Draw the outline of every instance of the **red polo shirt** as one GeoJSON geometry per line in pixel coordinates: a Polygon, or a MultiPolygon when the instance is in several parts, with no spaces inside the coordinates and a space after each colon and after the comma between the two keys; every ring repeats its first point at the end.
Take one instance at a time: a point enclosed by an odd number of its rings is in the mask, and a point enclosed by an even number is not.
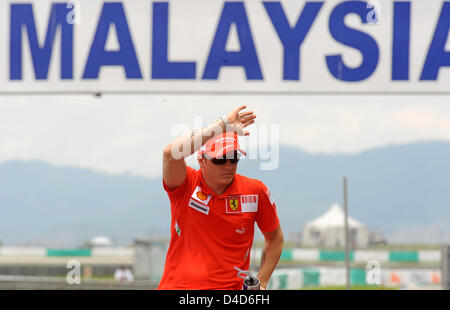
{"type": "Polygon", "coordinates": [[[187,166],[187,176],[182,185],[174,189],[170,190],[163,181],[163,185],[168,194],[171,205],[171,239],[166,259],[164,272],[158,289],[233,289],[238,290],[242,288],[243,280],[237,277],[237,272],[234,267],[245,270],[249,270],[250,256],[254,235],[254,223],[256,222],[260,230],[266,232],[273,231],[279,227],[279,221],[276,211],[276,205],[271,201],[270,194],[267,188],[261,181],[236,174],[232,183],[222,195],[218,196],[206,185],[202,176],[201,169],[197,171],[187,166]]]}

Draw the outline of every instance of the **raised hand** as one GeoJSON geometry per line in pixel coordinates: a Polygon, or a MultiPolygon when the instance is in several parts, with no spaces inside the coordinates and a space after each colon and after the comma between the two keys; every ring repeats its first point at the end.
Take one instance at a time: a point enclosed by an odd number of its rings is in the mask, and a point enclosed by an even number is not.
{"type": "Polygon", "coordinates": [[[248,107],[245,105],[243,105],[229,113],[227,116],[228,123],[233,127],[233,131],[237,131],[238,135],[243,135],[248,136],[249,132],[248,131],[244,131],[244,128],[254,123],[255,121],[256,116],[253,111],[240,112],[243,110],[248,107]]]}

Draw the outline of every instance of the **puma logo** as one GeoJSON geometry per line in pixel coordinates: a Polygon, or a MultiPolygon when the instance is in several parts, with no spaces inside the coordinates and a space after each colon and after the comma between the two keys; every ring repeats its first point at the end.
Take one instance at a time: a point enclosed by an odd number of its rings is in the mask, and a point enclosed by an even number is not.
{"type": "Polygon", "coordinates": [[[242,229],[236,229],[236,233],[243,234],[245,231],[245,227],[240,228],[242,229]]]}

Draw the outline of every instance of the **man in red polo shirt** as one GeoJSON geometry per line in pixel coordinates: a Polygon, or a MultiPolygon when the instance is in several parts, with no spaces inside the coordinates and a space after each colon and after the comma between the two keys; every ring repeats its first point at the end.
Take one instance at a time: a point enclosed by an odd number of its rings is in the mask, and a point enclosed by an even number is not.
{"type": "Polygon", "coordinates": [[[239,156],[245,156],[245,152],[239,147],[238,135],[248,135],[244,128],[254,123],[255,116],[253,112],[242,112],[247,106],[242,106],[209,126],[176,139],[164,149],[163,160],[163,185],[169,197],[171,205],[171,239],[166,259],[164,272],[158,289],[241,289],[244,281],[237,276],[236,266],[244,271],[249,269],[251,248],[253,242],[255,221],[265,237],[265,243],[257,276],[261,284],[261,288],[265,289],[272,273],[279,260],[284,241],[276,210],[276,205],[272,200],[268,189],[261,181],[236,174],[239,156]],[[198,171],[186,165],[185,158],[197,152],[200,167],[198,171]]]}

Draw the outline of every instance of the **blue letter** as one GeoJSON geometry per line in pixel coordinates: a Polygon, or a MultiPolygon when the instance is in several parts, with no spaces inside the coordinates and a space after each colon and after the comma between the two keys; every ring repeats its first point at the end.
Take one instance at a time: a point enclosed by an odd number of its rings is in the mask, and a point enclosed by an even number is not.
{"type": "Polygon", "coordinates": [[[284,12],[279,2],[264,2],[264,5],[283,45],[284,50],[283,80],[299,80],[299,69],[300,47],[311,27],[323,3],[324,2],[307,2],[295,26],[291,28],[284,12]]]}
{"type": "Polygon", "coordinates": [[[161,3],[155,2],[153,5],[153,25],[152,48],[152,79],[195,79],[196,75],[196,62],[169,62],[167,57],[168,53],[168,3],[161,3]]]}
{"type": "Polygon", "coordinates": [[[261,80],[263,79],[249,24],[243,2],[225,2],[223,10],[210,51],[203,75],[202,79],[217,79],[221,66],[240,66],[244,67],[246,74],[247,80],[261,80]],[[237,52],[227,52],[225,49],[230,29],[232,23],[236,24],[241,50],[237,52]]]}
{"type": "Polygon", "coordinates": [[[360,81],[366,79],[373,73],[377,66],[379,57],[379,52],[377,44],[373,38],[366,34],[346,26],[344,22],[345,16],[350,13],[356,13],[361,19],[363,23],[367,23],[367,17],[370,11],[367,7],[367,3],[363,1],[347,1],[341,3],[335,7],[330,16],[329,23],[329,29],[331,34],[335,40],[343,44],[357,49],[361,52],[363,60],[360,66],[356,68],[349,68],[344,63],[341,55],[332,55],[326,56],[327,65],[330,72],[336,79],[344,81],[360,81]]]}
{"type": "Polygon", "coordinates": [[[128,26],[122,3],[118,2],[111,3],[105,2],[103,6],[97,27],[96,33],[92,44],[82,79],[98,79],[99,71],[102,66],[124,66],[127,79],[140,79],[142,76],[131,36],[128,26]],[[117,36],[120,47],[119,51],[106,51],[105,49],[109,28],[114,22],[117,33],[117,36]]]}
{"type": "Polygon", "coordinates": [[[66,8],[66,3],[52,4],[45,40],[42,48],[39,44],[33,12],[32,4],[11,4],[10,25],[10,80],[22,80],[22,28],[24,25],[28,35],[28,41],[30,48],[35,76],[36,79],[47,79],[54,41],[57,29],[61,28],[61,79],[73,79],[73,25],[66,22],[66,17],[70,10],[66,8]]]}
{"type": "Polygon", "coordinates": [[[450,2],[444,2],[434,35],[434,36],[429,48],[428,53],[423,69],[420,80],[437,80],[438,74],[441,67],[446,66],[450,66],[450,52],[445,52],[445,47],[449,32],[450,28],[450,2]]]}
{"type": "Polygon", "coordinates": [[[394,5],[393,31],[392,64],[392,80],[409,80],[409,66],[410,34],[410,8],[411,6],[410,2],[395,2],[394,5]]]}

